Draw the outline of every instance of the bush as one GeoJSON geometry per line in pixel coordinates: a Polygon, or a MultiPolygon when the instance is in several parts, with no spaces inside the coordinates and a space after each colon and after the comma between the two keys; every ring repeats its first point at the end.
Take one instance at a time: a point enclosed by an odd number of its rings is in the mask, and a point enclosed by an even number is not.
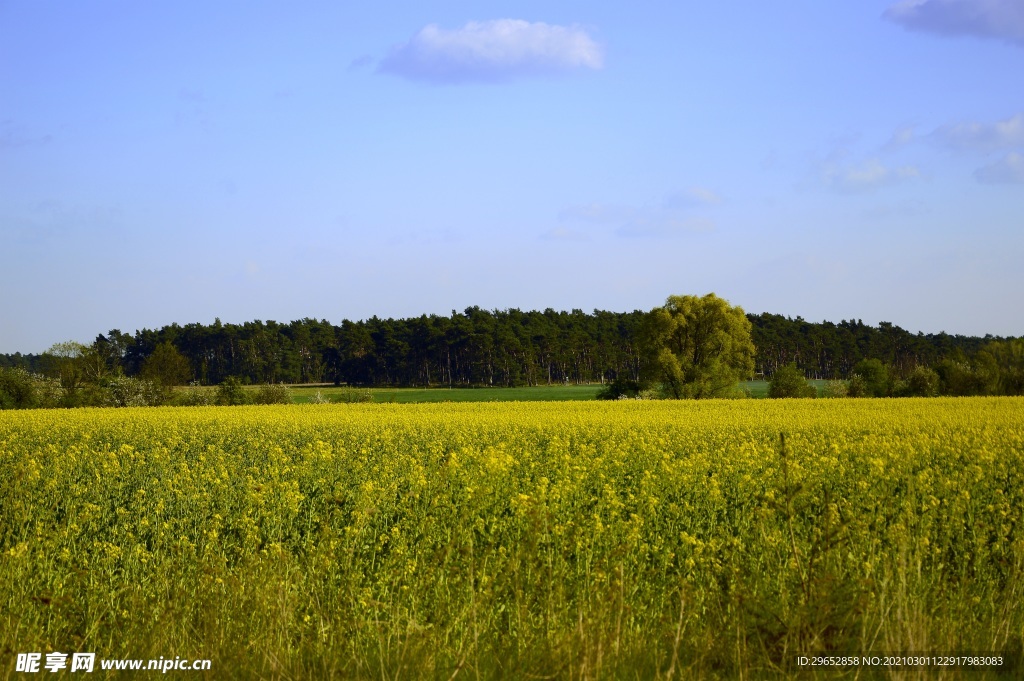
{"type": "Polygon", "coordinates": [[[890,394],[890,378],[888,369],[879,359],[866,359],[860,361],[853,369],[853,373],[863,379],[866,396],[883,397],[890,394]]]}
{"type": "Polygon", "coordinates": [[[373,395],[371,391],[367,389],[347,388],[343,388],[337,395],[336,401],[342,403],[368,403],[373,401],[373,395]]]}
{"type": "Polygon", "coordinates": [[[287,386],[283,384],[269,384],[260,386],[256,391],[252,398],[253,404],[292,404],[291,390],[287,386]]]}
{"type": "Polygon", "coordinates": [[[642,387],[638,382],[621,378],[617,378],[599,391],[595,397],[597,400],[608,400],[631,399],[638,398],[641,391],[642,387]]]}
{"type": "Polygon", "coordinates": [[[156,406],[164,402],[164,394],[154,382],[147,380],[121,376],[112,380],[107,386],[104,402],[105,406],[121,407],[156,406]]]}
{"type": "Polygon", "coordinates": [[[866,382],[862,376],[854,374],[850,379],[847,386],[847,397],[858,398],[868,396],[868,390],[866,382]]]}
{"type": "Polygon", "coordinates": [[[817,391],[815,387],[807,382],[803,373],[793,363],[776,370],[769,383],[768,398],[810,398],[817,397],[817,391]]]}
{"type": "Polygon", "coordinates": [[[39,401],[36,391],[33,375],[21,368],[2,368],[0,372],[0,409],[25,409],[37,406],[39,401]]]}
{"type": "Polygon", "coordinates": [[[325,396],[322,392],[318,390],[309,400],[309,404],[333,404],[329,397],[325,396]]]}
{"type": "Polygon", "coordinates": [[[940,361],[936,366],[936,372],[940,378],[940,391],[943,395],[958,396],[988,395],[997,393],[999,376],[998,369],[993,360],[991,355],[987,353],[979,353],[974,362],[970,362],[961,356],[948,357],[940,361]]]}
{"type": "Polygon", "coordinates": [[[940,382],[939,376],[937,372],[927,367],[917,366],[908,378],[905,390],[905,393],[910,396],[916,396],[929,397],[938,395],[940,382]]]}
{"type": "Polygon", "coordinates": [[[214,395],[211,391],[202,389],[196,382],[190,383],[188,389],[176,393],[173,399],[173,404],[181,406],[208,406],[212,404],[214,395]]]}
{"type": "Polygon", "coordinates": [[[848,387],[846,382],[841,380],[830,380],[825,383],[823,390],[823,397],[828,398],[842,398],[848,396],[848,387]]]}
{"type": "Polygon", "coordinates": [[[249,395],[237,377],[227,377],[218,387],[216,393],[216,404],[224,406],[234,406],[248,404],[251,400],[249,395]]]}

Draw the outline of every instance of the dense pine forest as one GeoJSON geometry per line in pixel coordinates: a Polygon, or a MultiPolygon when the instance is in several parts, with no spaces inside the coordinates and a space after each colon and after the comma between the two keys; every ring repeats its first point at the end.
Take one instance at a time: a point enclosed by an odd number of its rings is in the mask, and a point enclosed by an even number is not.
{"type": "MultiPolygon", "coordinates": [[[[338,325],[306,318],[285,324],[258,320],[241,324],[172,324],[156,330],[144,329],[131,334],[115,329],[98,336],[88,348],[103,372],[139,377],[149,369],[158,373],[177,372],[177,380],[212,385],[232,376],[245,383],[329,383],[371,386],[509,386],[566,383],[603,383],[617,379],[638,380],[642,358],[636,342],[644,311],[616,312],[485,310],[474,306],[448,316],[428,315],[405,319],[344,320],[338,325]]],[[[780,367],[794,363],[808,378],[847,379],[860,360],[877,358],[896,376],[907,376],[918,366],[937,366],[943,362],[969,367],[980,351],[1003,338],[913,333],[885,321],[875,328],[858,320],[815,323],[768,313],[748,316],[756,349],[755,376],[769,378],[780,367]]],[[[0,367],[21,367],[33,372],[47,373],[47,353],[0,355],[0,367]]]]}

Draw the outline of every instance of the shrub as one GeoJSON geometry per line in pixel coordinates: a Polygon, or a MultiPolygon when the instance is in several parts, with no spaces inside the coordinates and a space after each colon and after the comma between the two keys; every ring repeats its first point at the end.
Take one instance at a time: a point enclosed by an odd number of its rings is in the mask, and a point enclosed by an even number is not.
{"type": "Polygon", "coordinates": [[[621,378],[617,378],[600,390],[595,397],[597,400],[613,400],[638,398],[642,388],[638,382],[621,378]]]}
{"type": "Polygon", "coordinates": [[[291,390],[287,386],[283,384],[269,384],[260,386],[256,391],[252,398],[253,404],[292,404],[291,390]]]}
{"type": "Polygon", "coordinates": [[[194,382],[190,384],[188,389],[175,394],[173,401],[174,405],[185,406],[208,406],[213,404],[213,395],[210,391],[201,389],[198,383],[194,382]]]}
{"type": "Polygon", "coordinates": [[[318,390],[309,401],[310,404],[333,404],[329,397],[324,396],[322,392],[318,390]]]}
{"type": "Polygon", "coordinates": [[[121,376],[112,380],[106,388],[104,403],[107,406],[119,407],[156,406],[164,402],[164,394],[156,384],[149,380],[133,378],[121,376]]]}
{"type": "Polygon", "coordinates": [[[23,409],[35,407],[39,403],[32,374],[21,368],[2,368],[0,372],[0,409],[23,409]]]}
{"type": "Polygon", "coordinates": [[[343,388],[337,395],[336,401],[342,403],[368,403],[373,401],[373,395],[371,391],[367,389],[359,389],[358,388],[343,388]]]}
{"type": "Polygon", "coordinates": [[[905,390],[907,395],[929,397],[938,395],[940,380],[938,373],[928,367],[918,366],[914,370],[909,376],[905,390]]]}
{"type": "Polygon", "coordinates": [[[940,390],[942,394],[954,396],[988,395],[996,393],[999,379],[998,370],[991,355],[986,353],[978,353],[975,362],[970,362],[961,356],[948,357],[940,361],[936,366],[936,372],[940,378],[940,390]]]}
{"type": "Polygon", "coordinates": [[[251,400],[249,395],[237,377],[227,377],[218,387],[216,393],[216,404],[224,406],[234,406],[248,404],[251,400]]]}
{"type": "Polygon", "coordinates": [[[825,383],[823,390],[823,397],[828,398],[840,398],[848,396],[848,387],[846,382],[841,380],[830,380],[825,383]]]}
{"type": "Polygon", "coordinates": [[[803,373],[793,363],[775,370],[769,385],[768,398],[804,398],[817,397],[817,391],[815,387],[807,382],[803,373]]]}
{"type": "Polygon", "coordinates": [[[866,359],[858,362],[853,369],[853,373],[863,379],[866,395],[874,397],[883,397],[890,394],[890,378],[888,369],[879,359],[866,359]]]}
{"type": "Polygon", "coordinates": [[[868,390],[867,385],[863,377],[855,374],[850,379],[847,386],[847,396],[849,397],[858,398],[868,396],[868,390]]]}

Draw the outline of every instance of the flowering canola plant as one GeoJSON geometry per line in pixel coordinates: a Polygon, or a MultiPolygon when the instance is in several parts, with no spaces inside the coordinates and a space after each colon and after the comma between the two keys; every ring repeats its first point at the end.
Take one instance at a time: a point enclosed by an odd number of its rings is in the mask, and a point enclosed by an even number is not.
{"type": "Polygon", "coordinates": [[[240,676],[450,677],[463,671],[491,679],[537,674],[569,678],[790,676],[797,654],[820,652],[1019,652],[1024,641],[1024,400],[1015,397],[887,400],[377,404],[0,412],[0,646],[6,651],[97,651],[107,657],[185,656],[212,659],[215,667],[240,676]]]}

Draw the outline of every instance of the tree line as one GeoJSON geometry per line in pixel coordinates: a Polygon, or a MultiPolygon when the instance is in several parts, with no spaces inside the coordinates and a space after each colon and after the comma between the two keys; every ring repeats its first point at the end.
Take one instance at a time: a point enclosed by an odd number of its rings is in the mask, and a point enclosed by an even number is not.
{"type": "MultiPolygon", "coordinates": [[[[652,312],[568,311],[486,310],[472,306],[448,316],[424,315],[415,318],[332,322],[307,318],[286,323],[257,320],[240,324],[178,324],[126,333],[116,329],[98,335],[91,344],[59,343],[43,354],[0,354],[0,367],[17,368],[74,386],[101,385],[118,377],[147,379],[158,385],[218,385],[231,378],[247,384],[328,383],[364,386],[501,386],[641,382],[647,364],[658,360],[643,349],[644,324],[652,312]]],[[[1015,391],[1024,341],[991,337],[912,333],[886,321],[874,327],[857,320],[815,323],[768,313],[747,316],[753,348],[751,376],[769,379],[782,367],[793,366],[808,378],[849,380],[868,359],[880,363],[892,387],[906,381],[920,367],[930,368],[943,380],[940,390],[952,394],[991,394],[1015,391]]]]}

